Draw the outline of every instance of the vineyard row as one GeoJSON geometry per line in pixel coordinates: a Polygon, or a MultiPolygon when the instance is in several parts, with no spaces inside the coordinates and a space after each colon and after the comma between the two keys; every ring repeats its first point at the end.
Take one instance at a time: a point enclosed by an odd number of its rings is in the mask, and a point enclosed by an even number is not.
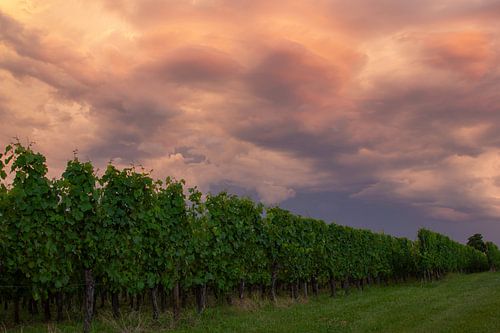
{"type": "Polygon", "coordinates": [[[477,272],[500,267],[500,250],[489,241],[485,253],[454,241],[443,235],[424,229],[419,230],[416,241],[348,227],[296,215],[277,207],[266,207],[247,198],[231,195],[225,192],[204,195],[196,188],[185,189],[184,182],[168,178],[163,181],[154,180],[146,171],[133,168],[120,169],[110,164],[101,177],[97,176],[91,162],[82,162],[75,156],[68,164],[60,179],[48,179],[46,157],[19,143],[7,146],[0,159],[0,297],[6,306],[12,304],[14,321],[19,322],[20,307],[24,304],[32,314],[37,311],[38,303],[43,305],[46,320],[50,320],[50,305],[55,302],[58,320],[62,318],[63,307],[77,302],[82,304],[85,332],[89,331],[97,297],[110,298],[114,316],[119,317],[124,294],[137,302],[146,295],[151,302],[153,317],[157,320],[167,294],[171,297],[174,317],[178,318],[183,296],[193,294],[199,312],[206,307],[208,290],[221,299],[229,299],[235,295],[243,299],[245,292],[257,289],[274,301],[279,290],[288,289],[295,298],[301,289],[306,296],[309,289],[316,295],[319,288],[328,287],[333,297],[339,287],[347,292],[352,285],[358,287],[382,281],[399,281],[413,277],[426,281],[440,278],[448,272],[477,272]]]}

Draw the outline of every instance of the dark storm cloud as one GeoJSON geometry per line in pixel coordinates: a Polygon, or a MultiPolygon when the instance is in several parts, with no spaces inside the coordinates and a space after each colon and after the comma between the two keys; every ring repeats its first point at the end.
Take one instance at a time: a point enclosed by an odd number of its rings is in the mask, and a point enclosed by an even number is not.
{"type": "Polygon", "coordinates": [[[395,129],[390,133],[398,133],[398,137],[393,137],[393,143],[396,139],[402,143],[418,145],[422,148],[434,144],[437,148],[442,147],[445,154],[476,154],[490,146],[491,135],[491,127],[497,127],[500,119],[499,107],[500,97],[495,93],[500,87],[500,76],[493,74],[480,80],[468,81],[426,82],[425,80],[414,82],[380,82],[377,91],[362,104],[363,108],[367,110],[366,119],[379,124],[384,124],[389,128],[395,129]],[[454,137],[454,131],[480,125],[489,126],[488,130],[477,134],[474,143],[454,137]]]}
{"type": "Polygon", "coordinates": [[[271,108],[268,106],[260,106],[262,113],[261,119],[249,123],[245,123],[241,126],[234,126],[232,129],[234,135],[239,138],[265,148],[281,151],[293,154],[299,158],[311,158],[319,164],[324,164],[326,160],[330,162],[322,166],[326,169],[331,169],[332,160],[336,154],[349,153],[355,153],[359,147],[355,142],[351,142],[348,134],[345,128],[339,127],[334,131],[314,133],[310,132],[304,130],[299,120],[293,120],[287,117],[292,111],[286,108],[271,108]],[[274,116],[266,114],[266,111],[270,113],[275,113],[274,116]]]}
{"type": "Polygon", "coordinates": [[[192,147],[183,146],[179,147],[175,147],[174,154],[181,154],[184,158],[188,164],[196,163],[200,163],[206,161],[207,157],[202,154],[197,153],[194,151],[196,147],[192,147]]]}
{"type": "Polygon", "coordinates": [[[173,82],[178,84],[189,85],[200,83],[223,84],[222,81],[234,78],[240,70],[240,66],[229,56],[219,51],[207,48],[195,47],[191,47],[174,51],[162,61],[147,68],[151,73],[151,75],[157,76],[161,79],[173,82]]]}
{"type": "Polygon", "coordinates": [[[92,96],[86,100],[92,105],[92,116],[98,123],[102,131],[102,135],[89,146],[89,154],[96,158],[120,158],[126,161],[135,161],[152,157],[158,154],[162,155],[167,152],[163,150],[152,151],[144,148],[144,144],[157,134],[167,122],[179,112],[172,106],[153,96],[148,96],[148,93],[139,87],[135,88],[128,85],[123,86],[119,85],[113,90],[109,87],[105,94],[92,96]]]}
{"type": "Polygon", "coordinates": [[[297,108],[304,104],[311,103],[316,103],[324,96],[330,96],[335,94],[337,86],[339,83],[334,70],[331,64],[317,56],[312,55],[299,44],[292,48],[274,50],[268,53],[260,63],[248,73],[248,83],[257,96],[269,101],[281,108],[288,107],[292,109],[297,108]]]}
{"type": "Polygon", "coordinates": [[[368,200],[354,199],[343,193],[332,191],[324,191],[312,193],[299,193],[296,197],[289,199],[282,203],[283,207],[299,214],[321,219],[330,222],[362,228],[368,228],[377,232],[382,232],[410,239],[414,239],[419,228],[425,227],[448,235],[457,240],[465,243],[470,235],[478,232],[483,234],[489,240],[500,244],[500,225],[494,220],[477,220],[473,223],[466,221],[454,221],[432,218],[425,214],[417,207],[413,207],[403,203],[368,200]]]}

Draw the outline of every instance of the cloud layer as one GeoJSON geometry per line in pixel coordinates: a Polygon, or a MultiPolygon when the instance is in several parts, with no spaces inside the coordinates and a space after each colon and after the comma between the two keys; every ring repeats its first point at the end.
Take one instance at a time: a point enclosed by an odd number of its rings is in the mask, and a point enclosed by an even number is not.
{"type": "Polygon", "coordinates": [[[500,43],[500,7],[496,1],[383,1],[375,9],[368,1],[290,1],[286,2],[206,0],[178,1],[145,0],[37,1],[5,0],[0,6],[0,143],[5,144],[14,136],[32,139],[47,156],[55,174],[59,173],[75,148],[102,168],[111,158],[117,164],[140,163],[153,170],[158,177],[172,175],[207,189],[218,184],[230,184],[256,193],[266,203],[278,203],[301,192],[340,191],[354,198],[395,202],[414,207],[431,218],[458,222],[500,218],[500,43]]]}

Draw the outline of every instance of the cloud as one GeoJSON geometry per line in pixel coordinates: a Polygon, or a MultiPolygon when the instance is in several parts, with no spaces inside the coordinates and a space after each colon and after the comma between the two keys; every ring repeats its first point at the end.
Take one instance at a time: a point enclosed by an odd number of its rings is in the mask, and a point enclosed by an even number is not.
{"type": "Polygon", "coordinates": [[[207,160],[206,156],[202,154],[196,153],[196,148],[194,147],[176,147],[174,151],[174,154],[178,154],[182,155],[182,158],[187,162],[185,163],[191,164],[195,163],[196,164],[201,163],[207,160]]]}
{"type": "Polygon", "coordinates": [[[493,24],[500,16],[499,6],[497,0],[488,0],[473,2],[466,0],[444,0],[434,1],[426,0],[422,1],[412,0],[405,1],[391,0],[379,1],[376,6],[369,4],[363,0],[346,1],[336,0],[326,1],[328,9],[327,13],[340,26],[352,33],[366,38],[373,37],[386,36],[395,33],[431,30],[439,32],[443,30],[457,27],[482,26],[493,24]]]}
{"type": "Polygon", "coordinates": [[[175,50],[168,55],[162,62],[154,64],[145,70],[151,72],[151,74],[156,75],[161,79],[179,84],[190,85],[201,83],[208,83],[216,85],[223,84],[223,80],[229,80],[237,75],[240,69],[238,63],[229,56],[219,51],[208,48],[194,47],[186,47],[186,48],[175,50]]]}
{"type": "Polygon", "coordinates": [[[456,32],[444,32],[428,34],[415,38],[422,43],[422,57],[424,62],[439,69],[445,69],[454,72],[460,73],[466,77],[472,79],[481,77],[491,70],[495,65],[495,54],[491,36],[483,32],[477,31],[460,31],[456,32]]]}
{"type": "Polygon", "coordinates": [[[55,170],[61,170],[74,147],[102,168],[110,158],[122,166],[132,162],[153,168],[156,176],[172,175],[208,190],[220,183],[246,189],[268,203],[276,203],[306,192],[339,190],[354,197],[409,205],[433,218],[460,222],[478,218],[499,219],[498,195],[500,172],[496,167],[500,148],[499,124],[500,86],[499,60],[498,5],[495,1],[382,1],[374,7],[365,1],[291,1],[284,4],[266,1],[230,1],[222,0],[168,1],[96,0],[84,3],[51,0],[33,9],[33,13],[16,11],[13,6],[0,5],[0,77],[3,85],[0,97],[0,142],[7,142],[14,135],[35,139],[55,170]],[[84,19],[76,19],[78,5],[85,12],[84,19]]]}
{"type": "Polygon", "coordinates": [[[152,166],[155,171],[155,175],[172,175],[177,178],[185,178],[190,186],[198,185],[203,191],[208,191],[212,186],[221,183],[230,184],[234,186],[255,191],[260,199],[268,204],[277,203],[294,196],[296,186],[316,187],[320,184],[322,179],[326,174],[315,171],[310,160],[298,160],[291,158],[287,154],[255,148],[250,144],[238,142],[234,140],[212,142],[212,147],[196,150],[201,150],[211,158],[194,163],[190,157],[180,152],[176,152],[164,157],[148,161],[148,165],[152,166]],[[214,151],[222,151],[222,154],[214,154],[214,151]],[[235,149],[237,153],[230,151],[235,149]],[[261,165],[266,165],[265,169],[261,165]]]}
{"type": "Polygon", "coordinates": [[[52,47],[48,48],[44,44],[42,35],[38,32],[27,29],[20,23],[4,13],[0,12],[0,40],[13,47],[16,52],[22,56],[48,61],[52,60],[52,57],[49,52],[52,47]]]}
{"type": "Polygon", "coordinates": [[[285,49],[279,49],[268,52],[261,62],[248,73],[248,84],[255,95],[268,101],[280,108],[298,108],[304,105],[313,103],[317,106],[321,106],[321,100],[328,98],[336,94],[337,87],[340,83],[335,72],[335,67],[328,63],[325,59],[321,59],[319,56],[312,54],[299,45],[285,49]]]}

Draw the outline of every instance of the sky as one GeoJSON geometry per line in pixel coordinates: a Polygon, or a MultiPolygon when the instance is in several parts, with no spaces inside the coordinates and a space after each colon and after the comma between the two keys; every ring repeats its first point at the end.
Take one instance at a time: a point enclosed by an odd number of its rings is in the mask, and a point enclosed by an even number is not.
{"type": "Polygon", "coordinates": [[[207,192],[223,190],[252,197],[269,205],[278,204],[297,213],[347,225],[413,238],[419,227],[428,227],[463,242],[476,231],[483,234],[485,239],[500,243],[500,2],[496,0],[314,0],[271,1],[267,0],[0,0],[0,148],[17,137],[23,142],[35,141],[35,149],[46,155],[51,176],[58,177],[76,148],[81,159],[90,159],[101,171],[110,160],[121,167],[140,163],[158,178],[179,177],[207,192]]]}

